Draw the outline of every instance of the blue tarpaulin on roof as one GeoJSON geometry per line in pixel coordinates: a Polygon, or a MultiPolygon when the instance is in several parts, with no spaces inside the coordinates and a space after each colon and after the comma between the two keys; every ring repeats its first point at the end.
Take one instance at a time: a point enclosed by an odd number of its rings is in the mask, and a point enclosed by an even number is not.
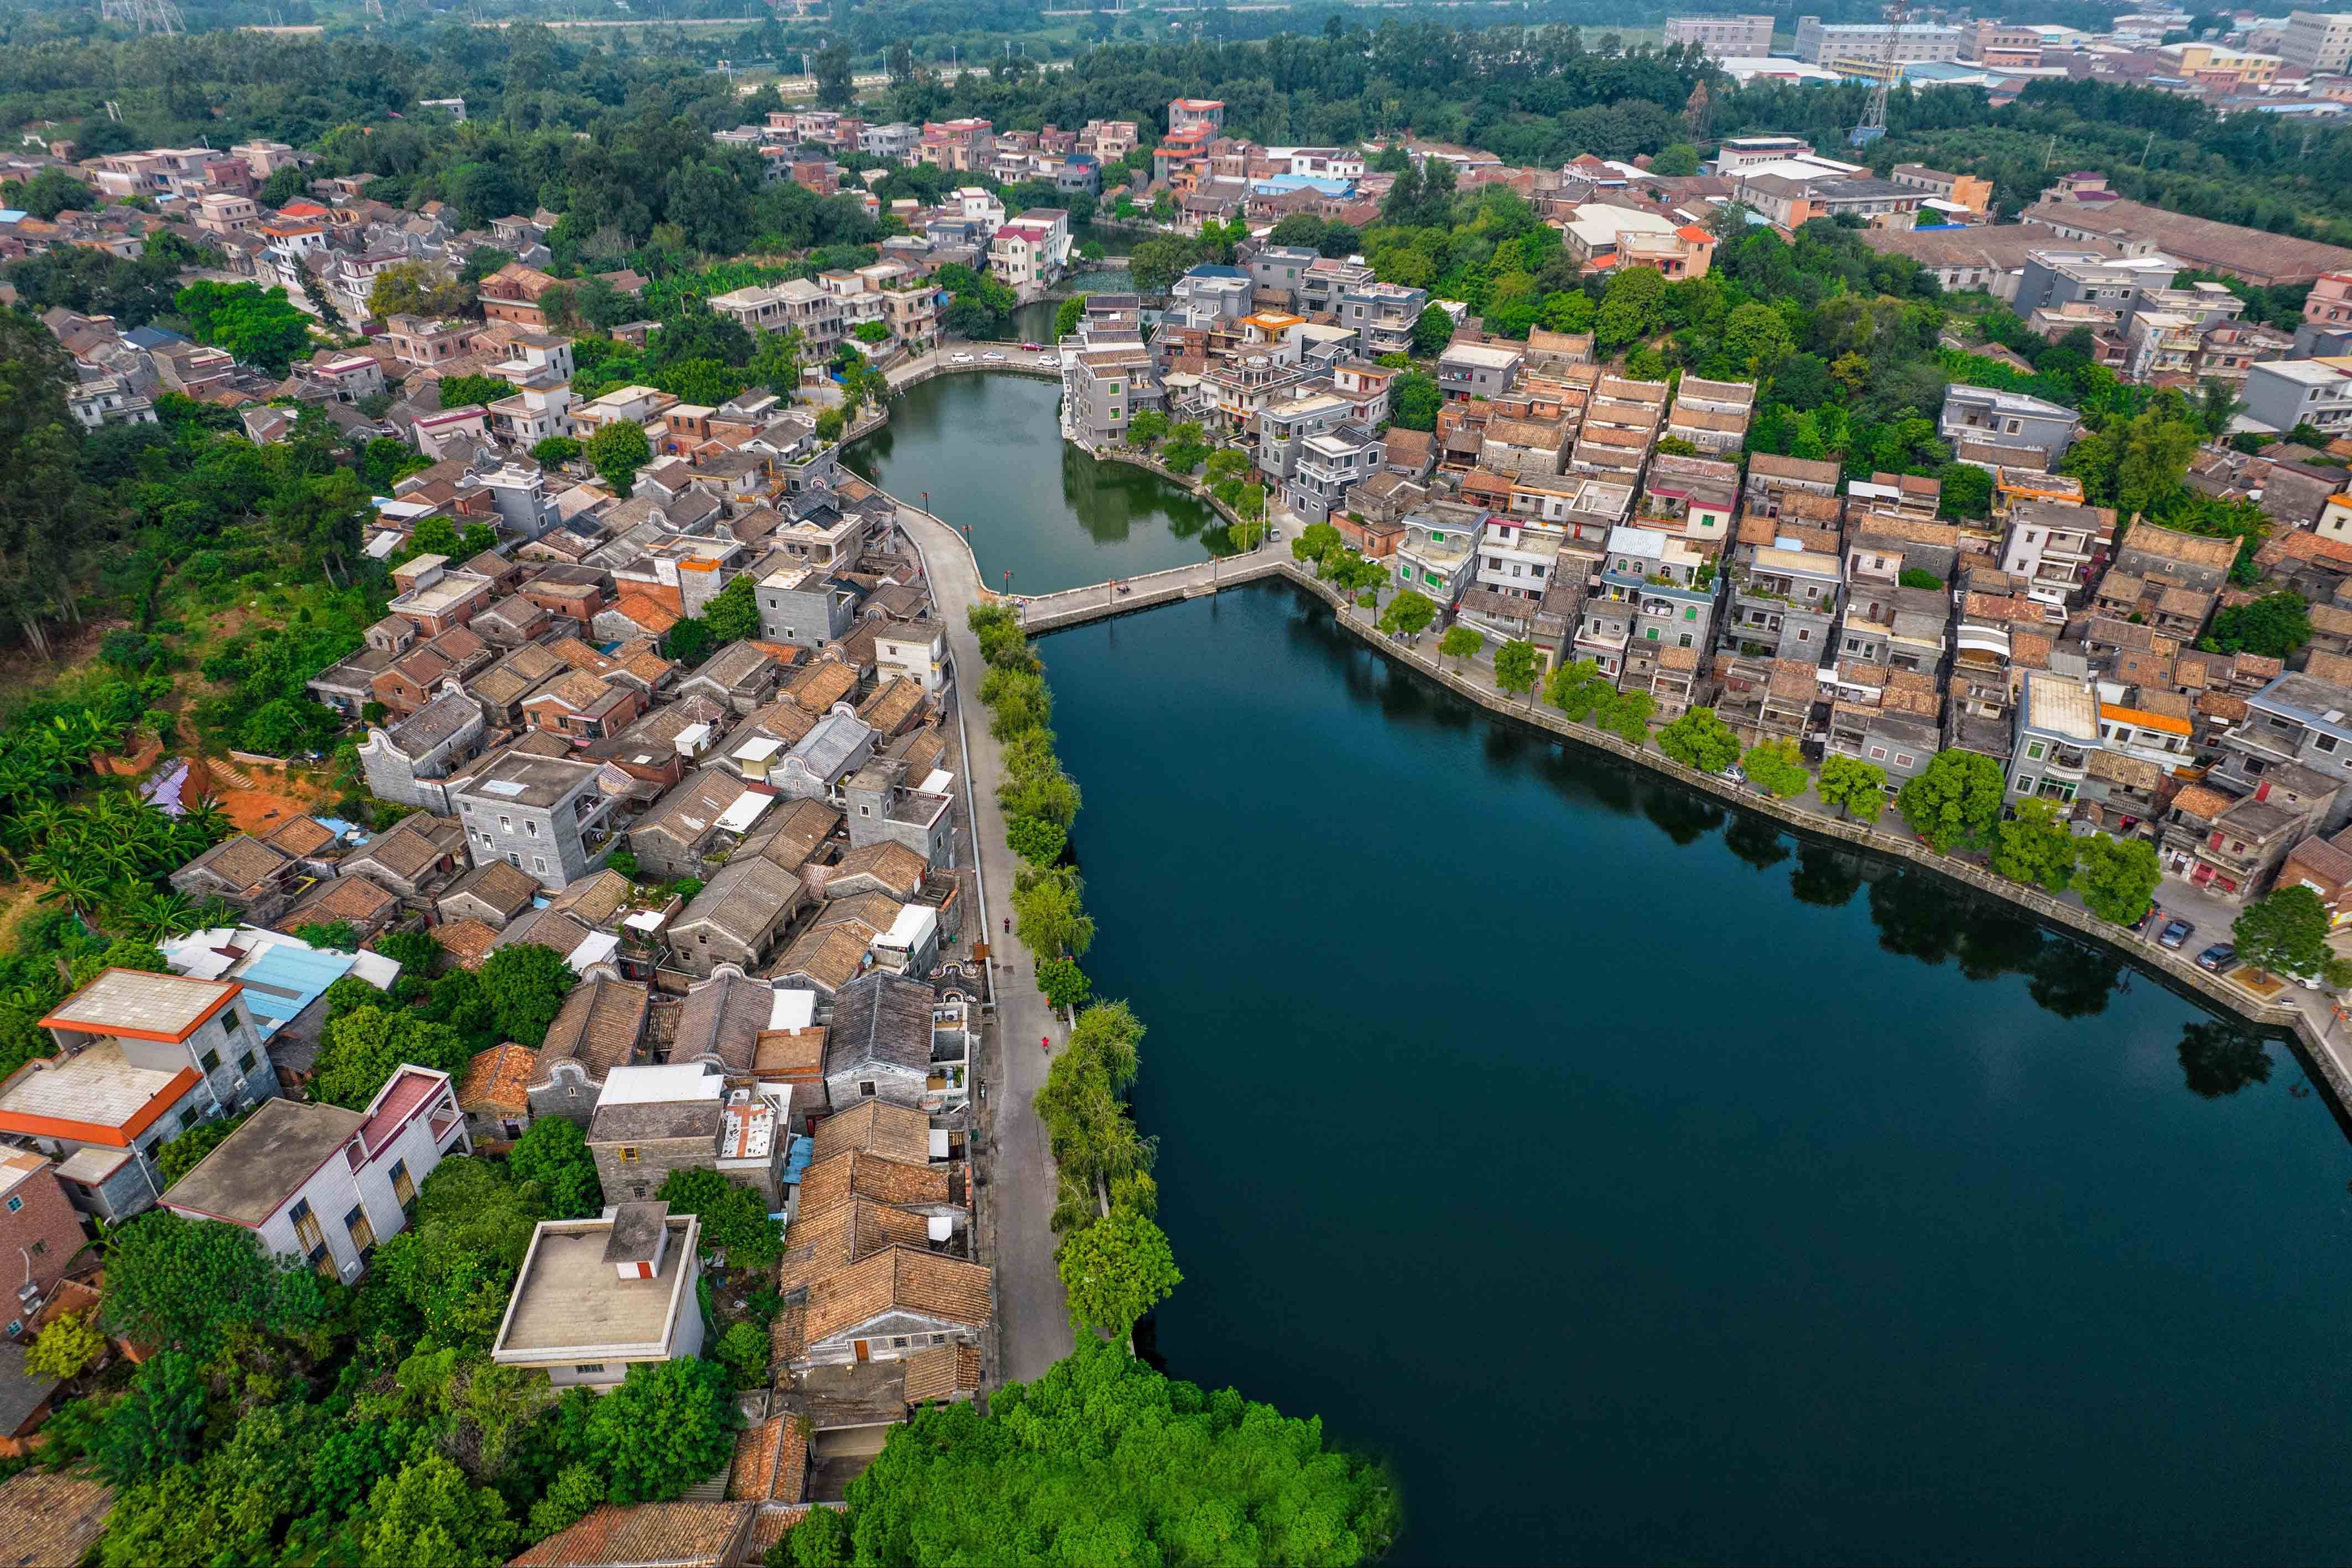
{"type": "Polygon", "coordinates": [[[237,977],[244,985],[244,997],[256,1015],[260,1031],[266,1038],[316,1000],[334,980],[352,971],[355,959],[350,955],[331,950],[307,949],[279,943],[258,955],[237,977]]]}
{"type": "Polygon", "coordinates": [[[782,1179],[786,1185],[799,1185],[811,1160],[814,1141],[806,1135],[796,1134],[792,1136],[782,1179]]]}

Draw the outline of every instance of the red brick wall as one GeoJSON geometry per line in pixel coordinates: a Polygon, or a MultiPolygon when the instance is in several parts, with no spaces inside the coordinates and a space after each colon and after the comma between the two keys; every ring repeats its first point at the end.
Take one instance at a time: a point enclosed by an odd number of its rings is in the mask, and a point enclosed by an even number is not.
{"type": "MultiPolygon", "coordinates": [[[[12,1260],[10,1285],[20,1283],[27,1259],[19,1248],[28,1254],[32,1278],[47,1297],[65,1272],[67,1265],[83,1247],[85,1239],[78,1214],[71,1206],[51,1166],[18,1182],[0,1202],[0,1255],[12,1260]],[[13,1212],[6,1206],[13,1200],[21,1203],[13,1212]]],[[[18,1315],[13,1297],[0,1304],[0,1330],[18,1315]]]]}

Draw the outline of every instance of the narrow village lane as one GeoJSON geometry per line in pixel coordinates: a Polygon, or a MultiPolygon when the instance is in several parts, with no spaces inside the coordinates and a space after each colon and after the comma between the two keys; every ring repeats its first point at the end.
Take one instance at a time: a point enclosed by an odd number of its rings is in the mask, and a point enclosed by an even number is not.
{"type": "Polygon", "coordinates": [[[1045,1130],[1033,1107],[1050,1060],[1035,1042],[1050,1036],[1058,1047],[1064,1033],[1035,984],[1031,964],[1003,927],[1009,912],[1013,864],[994,790],[1001,777],[1001,753],[976,697],[982,663],[966,615],[981,593],[976,560],[965,541],[941,520],[902,503],[898,525],[922,554],[938,616],[945,625],[963,716],[978,864],[984,889],[986,939],[995,956],[993,976],[1000,1061],[987,1078],[993,1137],[982,1170],[995,1225],[994,1269],[1003,1378],[1010,1381],[1033,1379],[1073,1349],[1049,1221],[1055,1199],[1056,1178],[1045,1130]]]}

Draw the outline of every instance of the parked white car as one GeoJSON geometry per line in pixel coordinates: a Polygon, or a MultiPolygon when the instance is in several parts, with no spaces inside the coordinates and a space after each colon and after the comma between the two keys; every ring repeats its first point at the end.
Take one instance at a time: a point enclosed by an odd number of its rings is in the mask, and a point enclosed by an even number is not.
{"type": "Polygon", "coordinates": [[[950,356],[950,363],[972,363],[974,358],[971,353],[959,353],[950,356]]]}

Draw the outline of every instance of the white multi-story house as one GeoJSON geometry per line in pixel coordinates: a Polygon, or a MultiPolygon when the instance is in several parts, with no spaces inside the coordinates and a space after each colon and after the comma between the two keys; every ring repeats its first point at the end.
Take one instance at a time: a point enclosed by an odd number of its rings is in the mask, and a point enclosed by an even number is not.
{"type": "Polygon", "coordinates": [[[278,1099],[268,1102],[163,1196],[162,1207],[190,1218],[223,1221],[253,1231],[273,1255],[306,1260],[325,1277],[349,1283],[360,1275],[379,1242],[402,1230],[418,1187],[446,1155],[472,1152],[448,1073],[403,1064],[363,1111],[278,1099]]]}
{"type": "Polygon", "coordinates": [[[697,1356],[703,1344],[702,1315],[697,1300],[698,1220],[691,1214],[672,1216],[665,1200],[621,1202],[607,1218],[540,1221],[520,1270],[490,1355],[499,1364],[545,1370],[555,1386],[585,1386],[602,1392],[622,1384],[630,1365],[697,1356]]]}

